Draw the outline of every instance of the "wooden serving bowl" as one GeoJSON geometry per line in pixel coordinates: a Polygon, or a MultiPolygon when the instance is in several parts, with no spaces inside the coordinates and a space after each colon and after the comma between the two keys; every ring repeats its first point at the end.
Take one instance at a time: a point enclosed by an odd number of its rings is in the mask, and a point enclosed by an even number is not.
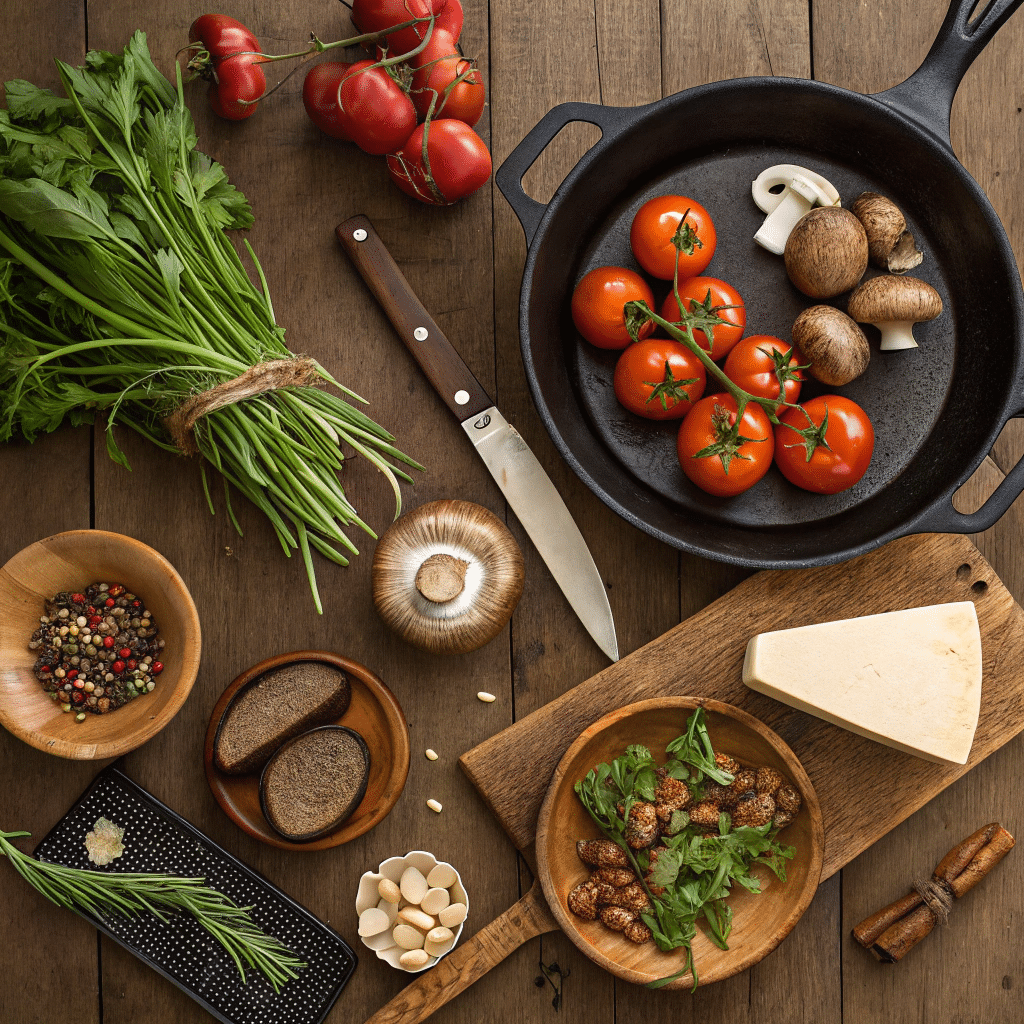
{"type": "Polygon", "coordinates": [[[207,779],[214,797],[231,820],[249,835],[277,848],[300,851],[313,851],[334,847],[356,838],[371,829],[389,813],[404,788],[410,764],[410,748],[407,723],[398,701],[384,683],[364,665],[330,652],[312,650],[288,653],[266,659],[242,673],[223,692],[211,714],[204,749],[204,763],[207,779]],[[328,834],[309,841],[290,841],[274,831],[263,815],[260,800],[260,778],[262,768],[251,774],[233,775],[222,772],[214,765],[213,753],[217,732],[231,702],[242,689],[268,671],[303,660],[324,662],[345,672],[351,687],[351,701],[348,710],[333,722],[352,729],[361,735],[370,752],[370,770],[363,798],[349,817],[328,834]]]}
{"type": "MultiPolygon", "coordinates": [[[[824,831],[817,796],[798,759],[777,734],[746,712],[716,700],[688,697],[666,697],[635,703],[608,714],[585,731],[566,752],[556,770],[540,812],[536,844],[538,873],[548,904],[560,926],[581,951],[616,976],[641,985],[675,974],[685,965],[685,950],[661,953],[652,941],[638,946],[597,921],[585,921],[567,910],[567,895],[592,870],[576,857],[576,839],[597,838],[601,834],[572,789],[595,766],[620,756],[632,742],[648,746],[658,762],[665,762],[664,746],[685,730],[686,719],[697,706],[704,707],[708,730],[715,751],[731,754],[746,766],[768,765],[777,769],[801,792],[802,807],[794,821],[779,835],[782,841],[796,848],[795,858],[787,863],[787,882],[782,884],[768,868],[756,867],[752,871],[762,880],[762,893],[755,896],[736,884],[728,900],[735,916],[725,952],[703,934],[700,921],[692,949],[701,986],[722,980],[753,966],[780,944],[810,904],[820,878],[824,848],[824,831]]],[[[692,988],[693,980],[689,972],[664,987],[692,988]]]]}
{"type": "Polygon", "coordinates": [[[0,725],[34,747],[70,759],[108,759],[134,750],[156,734],[171,720],[185,701],[197,676],[201,650],[200,622],[189,591],[171,564],[154,549],[130,537],[97,529],[64,532],[35,542],[16,554],[0,570],[0,725]],[[31,669],[38,655],[26,646],[45,609],[45,601],[62,591],[80,591],[93,582],[120,583],[143,599],[166,644],[160,659],[165,666],[154,690],[105,715],[87,714],[84,722],[77,722],[74,713],[65,713],[44,690],[31,669]]]}

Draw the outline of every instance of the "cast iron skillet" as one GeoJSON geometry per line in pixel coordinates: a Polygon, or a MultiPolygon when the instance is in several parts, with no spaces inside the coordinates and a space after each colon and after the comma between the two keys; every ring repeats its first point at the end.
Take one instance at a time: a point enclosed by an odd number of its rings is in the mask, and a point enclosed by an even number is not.
{"type": "MultiPolygon", "coordinates": [[[[634,109],[567,102],[552,109],[513,151],[496,174],[496,182],[522,223],[529,247],[521,291],[520,334],[526,374],[540,415],[561,454],[590,489],[628,521],[677,548],[726,562],[765,568],[791,568],[839,562],[904,535],[921,532],[975,533],[993,525],[1024,488],[1024,459],[1017,464],[982,508],[969,516],[955,511],[950,498],[986,456],[1006,421],[1024,411],[1024,295],[1011,247],[987,197],[953,155],[948,136],[952,98],[967,68],[1022,0],[994,0],[968,24],[976,0],[954,0],[923,66],[903,84],[869,97],[815,81],[764,77],[704,85],[634,109]],[[841,391],[868,410],[876,430],[876,449],[868,473],[852,490],[825,498],[789,485],[774,468],[751,492],[726,501],[703,493],[685,479],[675,458],[675,426],[644,421],[619,407],[610,388],[615,356],[583,343],[572,325],[568,303],[575,284],[589,269],[608,263],[638,268],[628,247],[629,222],[643,201],[669,191],[693,197],[709,208],[718,228],[719,246],[707,273],[733,282],[745,299],[749,332],[788,336],[795,315],[811,303],[788,284],[781,259],[758,248],[751,239],[763,217],[750,198],[750,181],[769,165],[786,162],[812,167],[831,179],[847,203],[866,188],[889,195],[901,206],[926,256],[914,274],[935,285],[946,307],[940,319],[915,328],[921,347],[910,352],[880,353],[874,328],[865,328],[874,345],[869,371],[841,391]],[[600,126],[603,136],[577,164],[545,207],[524,194],[522,176],[560,129],[573,120],[600,126]]],[[[826,390],[806,387],[803,397],[826,390]]]]}

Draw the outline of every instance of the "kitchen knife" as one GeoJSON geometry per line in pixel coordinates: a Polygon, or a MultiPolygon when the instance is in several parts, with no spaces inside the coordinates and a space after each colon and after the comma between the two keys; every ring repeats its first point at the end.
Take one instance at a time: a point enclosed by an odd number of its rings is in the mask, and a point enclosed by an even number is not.
{"type": "Polygon", "coordinates": [[[417,297],[366,217],[358,215],[339,225],[335,232],[341,244],[390,319],[391,323],[446,405],[457,418],[584,626],[609,658],[616,662],[619,656],[614,623],[605,587],[582,535],[546,472],[514,427],[510,426],[417,297]]]}

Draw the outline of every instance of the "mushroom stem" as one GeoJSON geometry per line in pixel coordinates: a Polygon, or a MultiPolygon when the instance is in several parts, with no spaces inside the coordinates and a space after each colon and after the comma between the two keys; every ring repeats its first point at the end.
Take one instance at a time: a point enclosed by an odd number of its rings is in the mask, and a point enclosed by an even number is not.
{"type": "Polygon", "coordinates": [[[913,321],[893,321],[873,324],[881,331],[881,338],[880,351],[895,351],[916,348],[918,344],[913,335],[913,321]]]}
{"type": "Polygon", "coordinates": [[[415,584],[418,591],[426,600],[439,604],[447,603],[460,595],[464,591],[466,571],[469,565],[467,561],[445,553],[436,553],[427,558],[420,566],[415,578],[415,584]]]}

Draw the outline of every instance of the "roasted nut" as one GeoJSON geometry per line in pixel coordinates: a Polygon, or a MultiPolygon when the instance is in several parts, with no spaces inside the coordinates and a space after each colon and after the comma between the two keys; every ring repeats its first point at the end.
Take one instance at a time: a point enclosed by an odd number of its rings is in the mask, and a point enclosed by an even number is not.
{"type": "Polygon", "coordinates": [[[590,880],[594,886],[594,890],[596,901],[598,906],[610,905],[612,901],[617,888],[606,883],[595,881],[592,876],[590,880]]]}
{"type": "Polygon", "coordinates": [[[625,833],[627,844],[634,849],[644,849],[654,844],[659,836],[658,818],[654,804],[645,801],[641,801],[632,805],[626,822],[625,833]]]}
{"type": "Polygon", "coordinates": [[[618,906],[610,906],[602,909],[599,913],[599,918],[607,927],[616,932],[620,932],[624,931],[626,927],[636,919],[635,915],[630,911],[618,906]]]}
{"type": "Polygon", "coordinates": [[[756,791],[756,774],[754,770],[748,769],[742,769],[737,775],[730,787],[736,802],[742,799],[747,793],[756,791]]]}
{"type": "Polygon", "coordinates": [[[621,887],[636,881],[636,875],[633,870],[625,868],[599,868],[591,874],[591,881],[615,887],[621,887]]]}
{"type": "Polygon", "coordinates": [[[580,860],[587,864],[597,867],[603,867],[622,868],[629,867],[629,862],[626,854],[620,847],[610,840],[606,839],[592,839],[577,841],[577,854],[580,860]]]}
{"type": "Polygon", "coordinates": [[[640,914],[652,910],[646,893],[642,885],[637,881],[627,886],[613,889],[611,897],[607,902],[608,906],[621,907],[631,911],[635,914],[640,914]]]}
{"type": "Polygon", "coordinates": [[[588,880],[577,885],[568,895],[567,902],[569,910],[574,914],[586,920],[596,920],[598,909],[594,884],[588,880]]]}
{"type": "Polygon", "coordinates": [[[700,828],[717,828],[721,809],[718,804],[708,800],[704,800],[689,809],[690,824],[700,828]]]}
{"type": "Polygon", "coordinates": [[[738,796],[733,791],[731,786],[724,786],[713,782],[705,783],[704,789],[705,799],[717,804],[724,810],[728,810],[738,802],[738,796]]]}
{"type": "Polygon", "coordinates": [[[799,812],[801,805],[801,798],[799,793],[795,788],[788,784],[784,784],[776,791],[775,798],[777,808],[794,816],[799,812]]]}
{"type": "Polygon", "coordinates": [[[741,801],[732,813],[732,827],[748,826],[753,827],[761,827],[772,820],[776,807],[774,799],[767,793],[756,795],[749,799],[741,801]]]}
{"type": "Polygon", "coordinates": [[[785,778],[775,769],[767,766],[763,766],[756,769],[755,784],[755,789],[758,794],[766,794],[774,796],[779,787],[785,783],[785,778]]]}
{"type": "Polygon", "coordinates": [[[658,772],[660,780],[655,792],[655,809],[658,820],[663,826],[668,824],[674,811],[687,808],[692,803],[692,798],[688,788],[684,783],[667,775],[662,768],[658,772]]]}
{"type": "Polygon", "coordinates": [[[739,763],[733,756],[720,752],[715,754],[715,762],[718,768],[731,774],[735,775],[742,769],[739,763]]]}
{"type": "Polygon", "coordinates": [[[650,928],[641,920],[635,919],[626,926],[623,933],[626,938],[633,943],[640,944],[647,942],[652,938],[652,933],[650,928]]]}

